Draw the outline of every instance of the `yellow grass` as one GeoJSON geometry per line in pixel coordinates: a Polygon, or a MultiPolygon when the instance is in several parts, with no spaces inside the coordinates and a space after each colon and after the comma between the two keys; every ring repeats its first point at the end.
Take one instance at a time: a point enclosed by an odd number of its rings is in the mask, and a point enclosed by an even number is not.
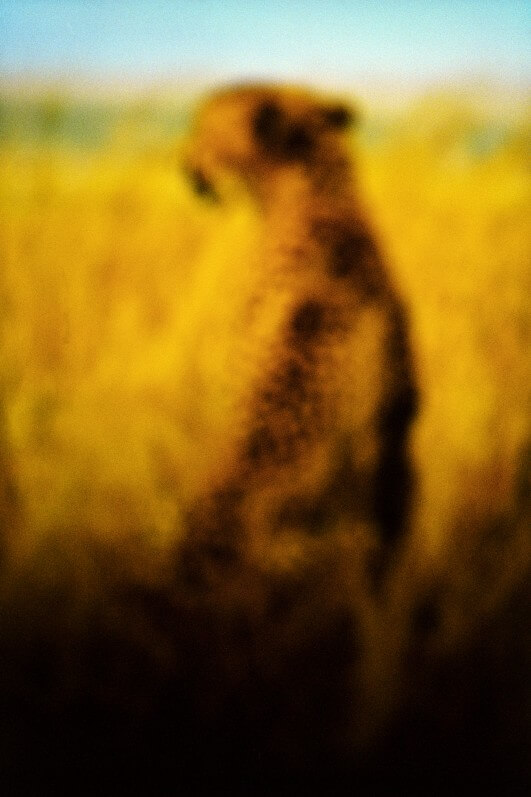
{"type": "MultiPolygon", "coordinates": [[[[29,542],[51,529],[89,529],[100,535],[122,537],[139,531],[159,546],[179,534],[182,499],[199,490],[210,460],[222,446],[228,421],[214,375],[222,360],[223,334],[207,347],[209,328],[223,329],[224,319],[237,305],[238,277],[252,242],[254,218],[243,202],[221,210],[196,200],[178,171],[178,145],[169,134],[139,147],[133,134],[146,116],[118,126],[104,147],[81,151],[65,143],[26,142],[10,137],[0,146],[0,389],[5,418],[4,455],[14,473],[29,542]]],[[[528,363],[526,357],[528,322],[529,211],[523,122],[513,120],[509,140],[482,157],[467,153],[460,143],[469,119],[428,103],[401,115],[382,142],[358,144],[360,179],[387,254],[410,306],[423,394],[423,409],[414,438],[421,476],[420,525],[434,546],[459,514],[494,515],[510,509],[527,436],[528,363]]]]}

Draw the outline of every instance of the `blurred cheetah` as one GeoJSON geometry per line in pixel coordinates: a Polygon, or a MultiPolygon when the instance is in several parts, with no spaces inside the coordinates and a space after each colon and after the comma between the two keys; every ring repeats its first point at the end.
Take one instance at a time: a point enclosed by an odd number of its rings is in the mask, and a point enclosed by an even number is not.
{"type": "Polygon", "coordinates": [[[267,86],[243,86],[215,93],[199,112],[186,154],[186,170],[199,194],[222,203],[225,180],[238,180],[256,204],[263,232],[257,287],[248,304],[247,348],[254,359],[247,393],[242,397],[236,442],[208,491],[190,513],[187,546],[201,552],[202,560],[226,564],[248,547],[265,551],[274,531],[290,530],[311,537],[333,529],[372,528],[385,543],[398,542],[407,525],[414,478],[408,448],[409,429],[417,408],[417,390],[406,315],[359,202],[347,134],[354,115],[344,104],[328,101],[304,90],[267,86]],[[255,321],[270,314],[267,336],[255,321]]]}

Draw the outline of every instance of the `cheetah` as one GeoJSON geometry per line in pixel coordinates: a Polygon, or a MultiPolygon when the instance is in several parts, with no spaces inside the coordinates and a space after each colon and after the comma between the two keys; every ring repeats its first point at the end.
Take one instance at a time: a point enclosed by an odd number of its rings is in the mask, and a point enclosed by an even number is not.
{"type": "Polygon", "coordinates": [[[348,106],[301,89],[263,85],[248,85],[221,90],[210,97],[199,112],[186,150],[185,169],[197,193],[211,202],[227,202],[223,189],[228,180],[235,180],[255,205],[261,226],[260,252],[251,266],[259,272],[245,311],[247,326],[243,331],[254,362],[240,402],[236,437],[218,472],[189,513],[187,544],[212,561],[228,562],[245,550],[263,551],[276,533],[289,531],[315,537],[330,529],[370,528],[386,546],[398,544],[408,526],[414,482],[408,436],[417,411],[418,394],[407,312],[385,263],[358,195],[348,136],[355,114],[348,106]]]}

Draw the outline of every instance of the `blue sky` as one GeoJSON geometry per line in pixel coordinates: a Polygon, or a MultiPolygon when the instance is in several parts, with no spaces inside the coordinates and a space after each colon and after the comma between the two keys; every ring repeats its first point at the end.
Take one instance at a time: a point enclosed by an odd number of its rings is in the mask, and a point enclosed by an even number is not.
{"type": "Polygon", "coordinates": [[[138,82],[172,79],[253,77],[296,79],[338,83],[368,78],[414,84],[482,77],[494,78],[523,85],[531,73],[530,55],[531,3],[515,0],[0,0],[0,72],[4,75],[28,73],[43,77],[66,76],[138,82]]]}

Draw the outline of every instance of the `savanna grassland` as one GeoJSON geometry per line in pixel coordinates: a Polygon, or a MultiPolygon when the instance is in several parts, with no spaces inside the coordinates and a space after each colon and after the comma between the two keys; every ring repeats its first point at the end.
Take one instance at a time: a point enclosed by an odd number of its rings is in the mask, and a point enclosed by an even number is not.
{"type": "Polygon", "coordinates": [[[10,87],[0,91],[0,528],[5,565],[0,584],[0,738],[9,794],[49,793],[18,788],[29,779],[55,792],[133,794],[142,775],[144,793],[153,793],[153,774],[192,778],[218,793],[220,779],[254,794],[258,777],[324,778],[322,793],[334,793],[330,779],[350,775],[351,785],[384,783],[387,794],[424,784],[423,794],[452,775],[460,786],[464,769],[474,783],[485,770],[506,788],[511,776],[521,787],[527,763],[525,704],[528,654],[524,580],[530,557],[525,515],[528,496],[530,196],[528,167],[529,122],[523,102],[488,88],[435,90],[397,107],[377,103],[366,108],[352,139],[360,186],[383,250],[409,308],[422,402],[412,444],[419,477],[412,541],[381,595],[371,594],[355,543],[318,542],[298,571],[276,581],[253,565],[211,596],[189,595],[164,568],[182,532],[183,506],[206,490],[212,463],[230,436],[232,399],[242,385],[227,385],[228,331],[247,287],[260,218],[234,185],[233,203],[213,204],[194,195],[178,165],[194,96],[82,97],[66,87],[53,92],[10,87]]]}
{"type": "MultiPolygon", "coordinates": [[[[6,92],[2,100],[0,165],[1,239],[1,319],[0,360],[5,452],[28,527],[35,536],[54,526],[91,528],[103,535],[122,535],[140,527],[157,543],[176,533],[182,496],[194,491],[223,436],[223,398],[207,375],[215,371],[219,337],[252,237],[252,212],[241,204],[220,211],[200,203],[191,193],[178,169],[180,137],[185,130],[189,101],[156,97],[117,101],[76,100],[71,92],[21,95],[6,92]],[[204,330],[218,329],[214,344],[204,330]]],[[[423,408],[415,443],[423,480],[421,508],[423,532],[435,546],[457,511],[501,512],[510,505],[526,442],[528,365],[526,357],[528,322],[529,204],[526,153],[528,131],[522,107],[497,104],[487,95],[454,90],[422,97],[397,113],[369,108],[357,142],[360,180],[384,247],[411,309],[423,391],[423,408]]]]}

